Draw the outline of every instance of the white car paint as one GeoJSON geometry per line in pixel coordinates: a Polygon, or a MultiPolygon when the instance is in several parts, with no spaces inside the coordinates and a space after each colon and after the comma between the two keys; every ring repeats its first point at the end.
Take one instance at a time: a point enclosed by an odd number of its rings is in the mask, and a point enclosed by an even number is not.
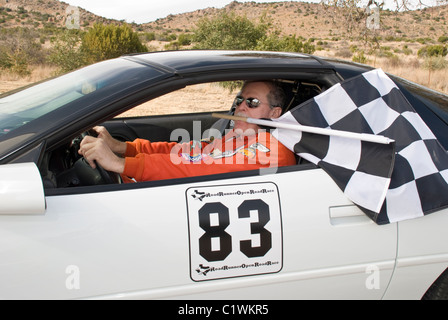
{"type": "Polygon", "coordinates": [[[398,240],[399,246],[397,254],[397,262],[393,277],[384,299],[420,299],[422,296],[440,274],[447,268],[448,262],[448,254],[447,250],[448,242],[448,235],[445,228],[448,224],[448,208],[421,218],[399,222],[398,225],[398,232],[399,236],[398,240]]]}
{"type": "MultiPolygon", "coordinates": [[[[300,171],[169,186],[141,188],[110,192],[46,197],[47,210],[44,215],[0,215],[0,267],[0,299],[65,299],[82,298],[143,299],[166,298],[211,299],[225,298],[238,299],[343,299],[420,298],[430,284],[445,269],[448,262],[446,234],[440,232],[448,222],[446,211],[412,221],[381,226],[374,224],[351,204],[332,180],[320,168],[300,171]],[[281,204],[283,248],[282,268],[280,272],[197,282],[190,277],[190,253],[186,192],[188,188],[217,185],[261,184],[274,183],[278,187],[281,204]]],[[[269,230],[274,233],[280,230],[269,230]]]]}
{"type": "Polygon", "coordinates": [[[44,189],[38,168],[34,163],[20,163],[18,164],[13,164],[0,166],[0,214],[43,214],[45,211],[44,189]]]}

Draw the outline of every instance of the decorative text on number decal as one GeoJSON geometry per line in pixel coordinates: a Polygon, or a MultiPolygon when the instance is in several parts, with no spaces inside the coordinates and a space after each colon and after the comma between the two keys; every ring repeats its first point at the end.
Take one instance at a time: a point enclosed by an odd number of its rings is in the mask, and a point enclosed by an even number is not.
{"type": "Polygon", "coordinates": [[[266,183],[195,187],[189,188],[186,192],[188,211],[190,250],[190,273],[192,280],[199,281],[279,272],[282,268],[282,227],[281,212],[278,189],[274,183],[266,182],[266,183]]]}

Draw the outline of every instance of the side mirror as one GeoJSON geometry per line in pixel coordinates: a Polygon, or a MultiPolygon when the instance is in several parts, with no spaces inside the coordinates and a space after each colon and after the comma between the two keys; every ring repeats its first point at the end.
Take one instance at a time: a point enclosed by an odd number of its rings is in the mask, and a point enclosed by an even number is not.
{"type": "Polygon", "coordinates": [[[21,163],[17,164],[12,164],[0,165],[0,215],[31,215],[44,214],[46,209],[44,189],[41,176],[35,163],[21,163]]]}

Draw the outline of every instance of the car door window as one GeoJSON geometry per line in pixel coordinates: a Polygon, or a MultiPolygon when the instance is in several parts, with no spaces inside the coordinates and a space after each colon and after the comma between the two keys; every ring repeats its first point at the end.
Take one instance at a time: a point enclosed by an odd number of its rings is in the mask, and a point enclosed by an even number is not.
{"type": "Polygon", "coordinates": [[[233,89],[224,83],[204,83],[202,84],[190,85],[183,89],[172,92],[144,103],[125,112],[119,115],[118,118],[124,118],[139,117],[161,115],[177,114],[222,111],[227,111],[229,110],[239,89],[233,89]]]}
{"type": "MultiPolygon", "coordinates": [[[[231,82],[209,82],[190,85],[182,89],[173,91],[150,100],[134,107],[124,112],[112,119],[101,124],[105,126],[114,138],[123,141],[132,141],[138,138],[145,139],[153,142],[158,141],[186,141],[203,139],[208,137],[206,133],[212,128],[220,129],[223,134],[225,128],[229,128],[229,124],[221,124],[222,120],[212,116],[212,112],[228,113],[231,109],[234,100],[241,87],[242,81],[233,81],[231,82]],[[176,134],[180,130],[186,134],[176,134]]],[[[81,161],[76,149],[83,137],[76,137],[72,140],[67,141],[65,145],[58,149],[46,154],[41,170],[44,174],[44,184],[52,188],[84,186],[85,183],[103,185],[103,179],[100,179],[97,173],[87,173],[91,171],[85,164],[79,165],[81,161]],[[85,180],[77,178],[79,169],[82,168],[82,176],[95,174],[95,177],[85,180]],[[63,182],[57,182],[61,176],[63,182]]],[[[290,108],[316,95],[322,91],[321,86],[316,83],[288,80],[278,80],[285,90],[286,98],[285,109],[290,108]]]]}

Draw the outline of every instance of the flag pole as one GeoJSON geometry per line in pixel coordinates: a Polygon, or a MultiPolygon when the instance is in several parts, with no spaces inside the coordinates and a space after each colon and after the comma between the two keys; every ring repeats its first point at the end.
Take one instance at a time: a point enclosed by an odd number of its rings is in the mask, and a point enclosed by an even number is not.
{"type": "Polygon", "coordinates": [[[384,144],[389,144],[395,141],[383,136],[371,134],[359,133],[350,132],[346,131],[315,127],[307,126],[296,124],[286,123],[261,119],[257,119],[248,117],[236,116],[226,114],[212,113],[212,117],[220,118],[225,119],[237,121],[242,121],[258,125],[279,128],[289,130],[299,131],[323,135],[336,136],[346,138],[355,139],[363,141],[384,144]]]}

